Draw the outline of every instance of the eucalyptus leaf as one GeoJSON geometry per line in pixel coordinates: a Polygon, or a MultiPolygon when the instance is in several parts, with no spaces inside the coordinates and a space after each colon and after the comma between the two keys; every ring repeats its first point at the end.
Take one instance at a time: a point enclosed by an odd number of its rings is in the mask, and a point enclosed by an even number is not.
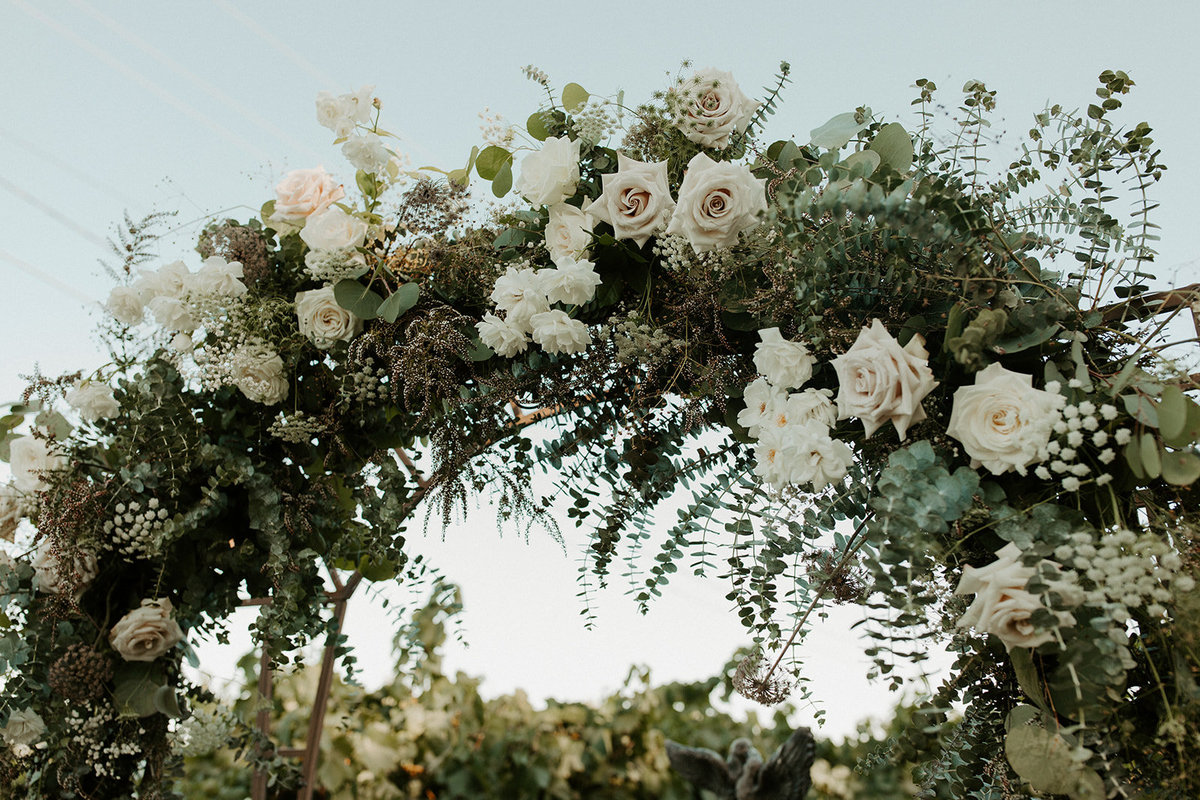
{"type": "Polygon", "coordinates": [[[1163,435],[1164,444],[1176,448],[1183,448],[1200,440],[1200,406],[1185,395],[1184,400],[1186,418],[1182,430],[1175,436],[1163,435]]]}
{"type": "Polygon", "coordinates": [[[475,163],[475,168],[480,177],[486,180],[491,181],[495,179],[503,165],[512,160],[512,153],[502,147],[492,145],[480,152],[475,163]]]}
{"type": "Polygon", "coordinates": [[[492,183],[492,191],[495,196],[499,198],[503,198],[511,191],[513,183],[513,178],[512,165],[511,160],[503,163],[499,169],[495,178],[492,183]]]}
{"type": "Polygon", "coordinates": [[[1061,737],[1037,726],[1027,725],[1009,730],[1005,740],[1005,750],[1008,761],[1018,775],[1029,783],[1036,792],[1055,794],[1067,794],[1073,791],[1077,784],[1077,766],[1071,757],[1069,744],[1061,737]]]}
{"type": "Polygon", "coordinates": [[[1158,478],[1161,474],[1161,457],[1158,443],[1153,435],[1145,431],[1141,436],[1139,448],[1142,467],[1147,477],[1151,479],[1158,478]]]}
{"type": "Polygon", "coordinates": [[[992,345],[992,349],[998,354],[1002,355],[1020,352],[1040,345],[1050,339],[1062,326],[1057,323],[1050,324],[1021,334],[1017,336],[997,341],[992,345]]]}
{"type": "Polygon", "coordinates": [[[153,663],[137,662],[127,662],[116,668],[114,678],[113,703],[123,717],[145,717],[157,713],[156,692],[165,685],[165,674],[161,667],[153,663]]]}
{"type": "Polygon", "coordinates": [[[878,154],[883,164],[898,173],[904,173],[910,168],[914,155],[912,140],[908,132],[898,123],[890,123],[881,128],[870,145],[870,150],[878,154]]]}
{"type": "Polygon", "coordinates": [[[811,144],[824,149],[833,150],[841,148],[858,133],[867,127],[867,123],[858,121],[855,113],[849,112],[835,116],[821,126],[811,131],[811,144]]]}
{"type": "Polygon", "coordinates": [[[1163,390],[1158,403],[1159,429],[1164,438],[1174,438],[1182,434],[1187,422],[1188,414],[1187,399],[1180,388],[1175,385],[1166,385],[1163,390]]]}
{"type": "Polygon", "coordinates": [[[1172,485],[1185,486],[1190,485],[1200,478],[1200,456],[1193,451],[1164,451],[1160,454],[1161,460],[1161,474],[1164,480],[1172,485]]]}
{"type": "Polygon", "coordinates": [[[586,104],[590,95],[582,86],[576,83],[568,83],[564,88],[562,92],[562,99],[563,105],[569,112],[576,112],[586,104]]]}
{"type": "Polygon", "coordinates": [[[420,286],[414,282],[410,282],[401,286],[378,306],[377,315],[388,323],[392,323],[409,310],[417,303],[420,293],[420,286]]]}
{"type": "Polygon", "coordinates": [[[1017,648],[1012,649],[1009,654],[1019,686],[1029,699],[1043,712],[1048,714],[1052,712],[1046,702],[1037,670],[1032,659],[1032,653],[1028,648],[1017,648]]]}
{"type": "Polygon", "coordinates": [[[185,715],[180,705],[177,693],[171,685],[162,685],[153,693],[153,705],[158,712],[175,719],[182,719],[185,715]]]}
{"type": "Polygon", "coordinates": [[[869,177],[879,167],[881,160],[879,154],[871,150],[865,150],[854,153],[845,159],[842,163],[850,172],[853,177],[869,177]]]}
{"type": "Polygon", "coordinates": [[[350,311],[363,320],[375,319],[378,315],[378,310],[384,299],[378,294],[354,280],[341,280],[334,287],[334,297],[340,306],[350,311]]]}
{"type": "Polygon", "coordinates": [[[532,138],[539,141],[545,141],[550,135],[550,131],[547,126],[545,117],[543,112],[536,112],[528,118],[526,125],[526,129],[532,138]]]}

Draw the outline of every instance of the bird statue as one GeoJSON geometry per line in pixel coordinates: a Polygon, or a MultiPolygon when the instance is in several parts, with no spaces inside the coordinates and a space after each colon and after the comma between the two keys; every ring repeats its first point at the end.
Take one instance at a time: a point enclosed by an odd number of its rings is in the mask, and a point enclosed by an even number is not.
{"type": "Polygon", "coordinates": [[[798,728],[776,752],[765,762],[747,738],[738,738],[731,744],[727,760],[709,749],[686,747],[668,739],[666,747],[672,768],[698,789],[708,790],[721,800],[803,800],[811,785],[810,771],[815,755],[815,742],[809,728],[798,728]]]}

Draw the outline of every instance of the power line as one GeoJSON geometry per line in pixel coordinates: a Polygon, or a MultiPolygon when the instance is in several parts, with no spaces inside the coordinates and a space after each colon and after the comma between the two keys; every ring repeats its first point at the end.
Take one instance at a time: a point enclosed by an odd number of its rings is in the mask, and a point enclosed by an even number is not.
{"type": "Polygon", "coordinates": [[[269,132],[289,147],[306,153],[319,161],[322,156],[314,150],[246,105],[227,94],[211,82],[199,76],[110,17],[82,0],[68,0],[71,4],[103,25],[154,59],[197,85],[206,93],[254,124],[269,132]]]}
{"type": "Polygon", "coordinates": [[[87,295],[75,287],[53,276],[42,269],[11,254],[4,250],[0,250],[0,259],[10,263],[34,279],[79,301],[85,305],[99,304],[96,298],[87,295]]]}
{"type": "Polygon", "coordinates": [[[133,205],[134,201],[129,197],[116,190],[111,183],[103,180],[41,148],[37,145],[3,128],[0,128],[0,138],[5,138],[19,147],[26,150],[38,158],[74,175],[77,179],[127,206],[133,205]]]}
{"type": "Polygon", "coordinates": [[[44,202],[12,183],[0,175],[0,187],[12,194],[25,203],[51,217],[86,240],[107,250],[109,249],[109,242],[104,238],[99,236],[84,228],[53,206],[44,202]]]}
{"type": "Polygon", "coordinates": [[[177,110],[214,131],[222,138],[259,159],[269,161],[272,156],[180,99],[163,87],[116,59],[86,39],[39,11],[24,0],[11,0],[15,5],[27,14],[71,41],[77,46],[152,93],[177,110]]]}

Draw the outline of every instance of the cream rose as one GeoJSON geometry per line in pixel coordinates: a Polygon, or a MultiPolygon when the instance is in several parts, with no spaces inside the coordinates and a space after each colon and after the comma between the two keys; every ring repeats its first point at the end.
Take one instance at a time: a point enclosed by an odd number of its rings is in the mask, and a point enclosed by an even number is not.
{"type": "Polygon", "coordinates": [[[559,266],[562,262],[586,258],[591,239],[591,232],[595,224],[591,215],[574,206],[564,203],[560,203],[549,207],[549,220],[544,232],[545,244],[553,262],[559,266]]]}
{"type": "Polygon", "coordinates": [[[718,148],[728,147],[732,134],[744,131],[759,105],[744,95],[730,73],[706,67],[670,91],[671,103],[678,115],[676,124],[687,138],[705,147],[718,148]]]}
{"type": "Polygon", "coordinates": [[[580,142],[563,137],[545,139],[541,150],[530,153],[522,161],[515,187],[519,193],[535,206],[550,206],[560,203],[575,194],[577,184],[580,177],[580,142]]]}
{"type": "Polygon", "coordinates": [[[690,160],[679,192],[677,204],[666,232],[685,237],[697,253],[737,244],[739,233],[758,224],[758,216],[767,210],[765,195],[765,179],[755,179],[746,166],[725,162],[719,163],[700,152],[690,160]]]}
{"type": "Polygon", "coordinates": [[[925,419],[926,415],[921,402],[937,385],[928,364],[928,354],[921,336],[915,335],[903,349],[887,331],[879,319],[873,319],[870,329],[864,327],[849,350],[831,361],[839,379],[839,392],[836,399],[840,420],[856,416],[863,422],[867,438],[888,421],[894,425],[900,440],[905,440],[908,427],[925,419]]]}
{"type": "Polygon", "coordinates": [[[114,625],[109,634],[109,641],[114,650],[126,661],[151,662],[166,653],[184,638],[181,628],[172,617],[173,606],[168,598],[158,599],[144,599],[139,608],[129,612],[114,625]]]}
{"type": "Polygon", "coordinates": [[[220,256],[211,256],[205,260],[198,271],[189,275],[187,289],[194,295],[225,297],[239,297],[249,290],[242,280],[244,276],[243,265],[239,262],[228,262],[220,256]]]}
{"type": "Polygon", "coordinates": [[[603,193],[588,206],[588,212],[598,219],[612,225],[616,239],[632,239],[640,248],[657,231],[665,227],[676,204],[670,194],[667,173],[667,162],[646,163],[637,161],[618,153],[618,172],[602,175],[603,193]]]}
{"type": "Polygon", "coordinates": [[[549,301],[542,287],[542,282],[537,271],[530,268],[518,268],[510,266],[497,280],[490,298],[497,308],[506,312],[506,321],[526,333],[530,331],[530,320],[535,315],[549,310],[549,301]]]}
{"type": "Polygon", "coordinates": [[[569,305],[581,305],[591,301],[602,280],[595,271],[593,263],[589,261],[565,260],[554,269],[540,270],[535,272],[541,292],[545,294],[549,303],[561,303],[569,305]]]}
{"type": "Polygon", "coordinates": [[[1060,395],[1032,388],[1032,376],[1013,372],[994,363],[977,373],[974,386],[962,386],[955,392],[947,434],[961,442],[966,452],[972,459],[972,466],[984,465],[992,474],[1001,474],[1012,468],[1024,475],[1027,465],[1047,459],[1047,448],[1054,424],[1066,400],[1060,395]]]}
{"type": "Polygon", "coordinates": [[[743,397],[746,407],[737,415],[737,423],[748,429],[750,436],[757,437],[763,428],[771,425],[777,416],[777,412],[785,407],[788,399],[786,390],[772,385],[767,379],[761,377],[751,382],[746,388],[743,397]]]}
{"type": "Polygon", "coordinates": [[[98,563],[94,554],[87,551],[76,551],[70,565],[64,565],[56,554],[50,539],[42,539],[34,553],[31,563],[35,571],[38,589],[44,593],[58,595],[62,594],[69,588],[74,588],[77,597],[98,574],[98,563]]]}
{"type": "Polygon", "coordinates": [[[250,400],[267,405],[273,405],[282,401],[288,394],[289,384],[284,372],[282,358],[263,343],[250,343],[238,349],[232,356],[230,368],[231,382],[250,400]]]}
{"type": "Polygon", "coordinates": [[[552,310],[534,315],[530,320],[533,340],[549,353],[575,353],[584,351],[590,341],[590,335],[585,324],[577,320],[572,319],[562,310],[552,310]]]}
{"type": "Polygon", "coordinates": [[[176,297],[161,295],[150,300],[149,307],[154,316],[156,322],[167,331],[189,333],[195,330],[197,323],[188,305],[176,297]]]}
{"type": "Polygon", "coordinates": [[[38,713],[29,708],[12,711],[3,729],[0,729],[0,736],[11,746],[15,747],[31,745],[41,740],[46,730],[45,723],[38,713]]]}
{"type": "Polygon", "coordinates": [[[525,331],[521,326],[517,326],[491,313],[485,313],[483,320],[475,324],[482,342],[500,356],[510,358],[526,350],[528,345],[528,339],[525,331]]]}
{"type": "MultiPolygon", "coordinates": [[[[976,594],[975,598],[958,623],[958,627],[970,627],[998,636],[1010,651],[1015,647],[1032,648],[1054,639],[1053,632],[1036,628],[1031,619],[1034,612],[1044,607],[1039,599],[1024,588],[1036,571],[1035,567],[1024,566],[1021,561],[1021,551],[1015,544],[1010,543],[996,553],[996,560],[982,568],[966,566],[955,594],[976,594]]],[[[1060,624],[1074,624],[1074,618],[1069,614],[1059,612],[1060,624]]]]}
{"type": "Polygon", "coordinates": [[[313,214],[323,210],[345,197],[344,188],[320,166],[316,168],[295,170],[288,173],[275,187],[276,198],[273,217],[299,223],[313,214]]]}
{"type": "Polygon", "coordinates": [[[142,322],[144,315],[144,302],[141,294],[136,288],[129,286],[117,286],[112,289],[106,302],[105,306],[117,321],[126,326],[132,326],[142,322]]]}
{"type": "Polygon", "coordinates": [[[65,395],[66,402],[78,411],[82,419],[88,422],[94,422],[100,419],[115,417],[119,412],[120,407],[114,396],[113,389],[106,384],[95,381],[81,380],[65,395]]]}
{"type": "Polygon", "coordinates": [[[383,172],[392,158],[392,154],[383,144],[379,136],[372,133],[351,136],[342,146],[342,153],[355,168],[371,174],[377,174],[383,172]]]}
{"type": "Polygon", "coordinates": [[[43,474],[63,467],[65,460],[63,456],[54,452],[46,440],[30,435],[13,440],[10,445],[10,466],[13,477],[12,484],[21,492],[35,492],[44,491],[48,486],[43,474]]]}
{"type": "Polygon", "coordinates": [[[331,206],[308,217],[300,236],[310,249],[321,251],[360,247],[363,243],[368,231],[368,224],[361,219],[344,211],[336,206],[331,206]]]}
{"type": "Polygon", "coordinates": [[[777,327],[758,331],[761,341],[757,344],[753,359],[756,370],[774,386],[785,389],[798,388],[811,377],[816,360],[809,352],[805,344],[784,339],[777,327]]]}
{"type": "Polygon", "coordinates": [[[362,329],[362,320],[337,304],[332,286],[327,286],[320,289],[296,293],[295,300],[299,331],[305,336],[319,349],[328,349],[337,341],[350,342],[362,329]]]}
{"type": "Polygon", "coordinates": [[[184,294],[190,277],[190,272],[182,261],[176,261],[165,265],[156,270],[143,270],[133,286],[139,293],[144,303],[148,303],[157,297],[179,298],[184,294]]]}

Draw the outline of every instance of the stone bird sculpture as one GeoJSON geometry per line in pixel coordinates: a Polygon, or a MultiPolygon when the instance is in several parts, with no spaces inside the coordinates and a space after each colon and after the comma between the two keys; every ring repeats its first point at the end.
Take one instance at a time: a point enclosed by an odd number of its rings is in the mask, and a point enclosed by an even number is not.
{"type": "Polygon", "coordinates": [[[803,800],[811,785],[810,772],[815,753],[815,743],[809,728],[798,728],[789,738],[766,762],[747,739],[739,738],[731,744],[728,758],[724,759],[709,749],[686,747],[670,740],[665,744],[672,768],[697,788],[708,790],[722,800],[803,800]]]}

